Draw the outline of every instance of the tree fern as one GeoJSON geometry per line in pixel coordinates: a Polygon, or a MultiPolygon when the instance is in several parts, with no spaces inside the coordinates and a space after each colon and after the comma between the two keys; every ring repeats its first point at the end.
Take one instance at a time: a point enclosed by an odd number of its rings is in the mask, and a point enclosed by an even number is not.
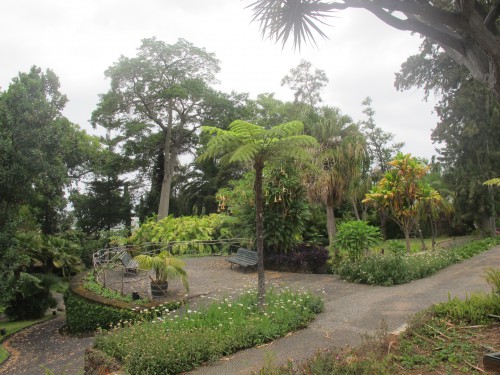
{"type": "Polygon", "coordinates": [[[229,162],[251,162],[255,171],[256,238],[256,242],[258,262],[258,294],[259,308],[263,309],[265,302],[265,290],[263,256],[263,196],[262,186],[263,170],[266,163],[272,160],[281,159],[292,157],[303,160],[309,158],[309,153],[305,152],[305,148],[314,146],[318,143],[312,136],[301,135],[304,125],[298,121],[294,121],[278,125],[267,130],[263,127],[240,120],[236,120],[229,125],[229,130],[218,129],[211,127],[202,127],[202,130],[214,136],[208,142],[205,153],[201,155],[200,159],[215,157],[229,157],[229,162]]]}

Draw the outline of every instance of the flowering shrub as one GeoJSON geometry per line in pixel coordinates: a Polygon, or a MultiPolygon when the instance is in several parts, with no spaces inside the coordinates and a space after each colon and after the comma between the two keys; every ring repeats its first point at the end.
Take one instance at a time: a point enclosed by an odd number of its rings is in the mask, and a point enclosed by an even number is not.
{"type": "Polygon", "coordinates": [[[257,311],[257,297],[255,291],[250,291],[235,300],[229,298],[197,311],[186,310],[184,314],[170,312],[148,323],[138,324],[127,328],[111,330],[96,337],[95,347],[122,362],[127,373],[140,374],[178,373],[190,370],[204,362],[216,359],[242,349],[261,344],[282,336],[289,332],[306,326],[323,308],[323,300],[308,293],[296,293],[289,290],[278,292],[270,291],[267,295],[267,305],[264,312],[257,311]]]}
{"type": "Polygon", "coordinates": [[[422,252],[411,255],[404,255],[400,252],[385,254],[377,254],[362,258],[355,262],[347,261],[342,262],[339,267],[335,270],[343,279],[353,282],[378,285],[393,285],[406,283],[411,281],[429,276],[441,269],[453,264],[469,258],[500,243],[500,238],[489,238],[476,241],[457,247],[436,251],[422,252]]]}

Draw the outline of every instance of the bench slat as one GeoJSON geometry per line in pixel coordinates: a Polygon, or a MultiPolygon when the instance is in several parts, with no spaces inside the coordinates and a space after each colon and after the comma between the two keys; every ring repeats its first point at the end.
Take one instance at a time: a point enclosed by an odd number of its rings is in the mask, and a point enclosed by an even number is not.
{"type": "Polygon", "coordinates": [[[229,262],[233,264],[237,264],[241,267],[246,267],[255,266],[257,263],[257,253],[254,251],[242,248],[239,248],[236,254],[230,258],[226,259],[229,262]]]}

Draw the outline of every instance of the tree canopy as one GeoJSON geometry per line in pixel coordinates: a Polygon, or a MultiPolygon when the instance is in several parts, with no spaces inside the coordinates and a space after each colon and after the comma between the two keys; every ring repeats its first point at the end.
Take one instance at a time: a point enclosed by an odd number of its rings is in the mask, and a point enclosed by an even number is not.
{"type": "Polygon", "coordinates": [[[182,39],[171,45],[153,38],[143,40],[135,58],[122,57],[105,72],[110,81],[110,90],[102,96],[97,108],[92,115],[92,124],[119,130],[125,142],[124,148],[135,154],[147,167],[151,166],[152,155],[161,160],[162,180],[158,213],[159,220],[168,215],[170,194],[173,174],[178,165],[178,156],[190,151],[197,131],[210,108],[209,102],[212,94],[209,85],[215,82],[215,75],[219,70],[219,63],[214,55],[182,39]],[[138,139],[142,145],[147,147],[136,147],[138,139]]]}

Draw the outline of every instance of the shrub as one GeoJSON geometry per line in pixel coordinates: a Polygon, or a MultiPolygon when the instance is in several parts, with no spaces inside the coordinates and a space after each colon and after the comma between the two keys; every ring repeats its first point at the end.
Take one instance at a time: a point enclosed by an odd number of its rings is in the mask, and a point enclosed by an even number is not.
{"type": "Polygon", "coordinates": [[[242,349],[261,344],[285,335],[289,332],[306,326],[323,307],[323,303],[321,299],[310,294],[296,293],[286,290],[280,293],[269,291],[267,295],[267,310],[259,314],[257,307],[257,297],[255,292],[249,292],[236,300],[226,299],[222,302],[213,304],[197,312],[187,310],[184,316],[170,313],[154,322],[139,324],[132,327],[116,330],[96,336],[95,347],[123,363],[128,373],[141,374],[180,373],[191,369],[207,361],[216,359],[242,349]]]}
{"type": "Polygon", "coordinates": [[[380,285],[392,285],[405,283],[428,276],[450,265],[471,257],[500,243],[500,238],[489,238],[477,241],[453,248],[429,252],[422,252],[410,255],[404,255],[397,251],[396,254],[376,254],[360,259],[355,262],[347,261],[343,261],[335,271],[344,279],[353,282],[380,285]]]}
{"type": "Polygon", "coordinates": [[[74,333],[95,331],[100,328],[107,328],[114,326],[133,324],[142,321],[148,321],[154,319],[166,310],[176,310],[181,304],[176,302],[166,304],[150,309],[143,309],[138,307],[130,308],[121,308],[112,306],[89,300],[75,293],[69,288],[64,294],[64,300],[66,308],[66,323],[69,332],[74,333]]]}
{"type": "Polygon", "coordinates": [[[173,254],[183,254],[190,250],[195,250],[200,253],[212,253],[213,249],[208,245],[197,244],[195,241],[208,241],[233,237],[229,228],[229,216],[221,214],[213,214],[206,216],[187,216],[175,218],[171,215],[157,222],[155,217],[149,219],[144,223],[129,237],[128,243],[140,245],[146,243],[185,242],[181,244],[177,244],[172,247],[173,254]]]}
{"type": "Polygon", "coordinates": [[[5,312],[10,319],[18,320],[37,319],[43,317],[47,308],[56,306],[56,302],[50,293],[50,287],[58,282],[56,275],[49,274],[37,275],[33,274],[21,273],[17,279],[12,279],[11,284],[14,289],[14,293],[6,308],[5,312]]]}
{"type": "Polygon", "coordinates": [[[339,248],[342,251],[346,251],[350,260],[355,261],[361,257],[363,253],[368,251],[369,248],[377,243],[381,240],[381,234],[379,228],[374,227],[363,221],[348,221],[340,224],[335,238],[335,246],[339,248]]]}
{"type": "Polygon", "coordinates": [[[325,273],[327,270],[327,262],[330,258],[328,250],[324,247],[305,244],[300,244],[290,253],[266,255],[265,260],[266,264],[266,268],[281,271],[298,272],[296,271],[315,273],[325,273]]]}

